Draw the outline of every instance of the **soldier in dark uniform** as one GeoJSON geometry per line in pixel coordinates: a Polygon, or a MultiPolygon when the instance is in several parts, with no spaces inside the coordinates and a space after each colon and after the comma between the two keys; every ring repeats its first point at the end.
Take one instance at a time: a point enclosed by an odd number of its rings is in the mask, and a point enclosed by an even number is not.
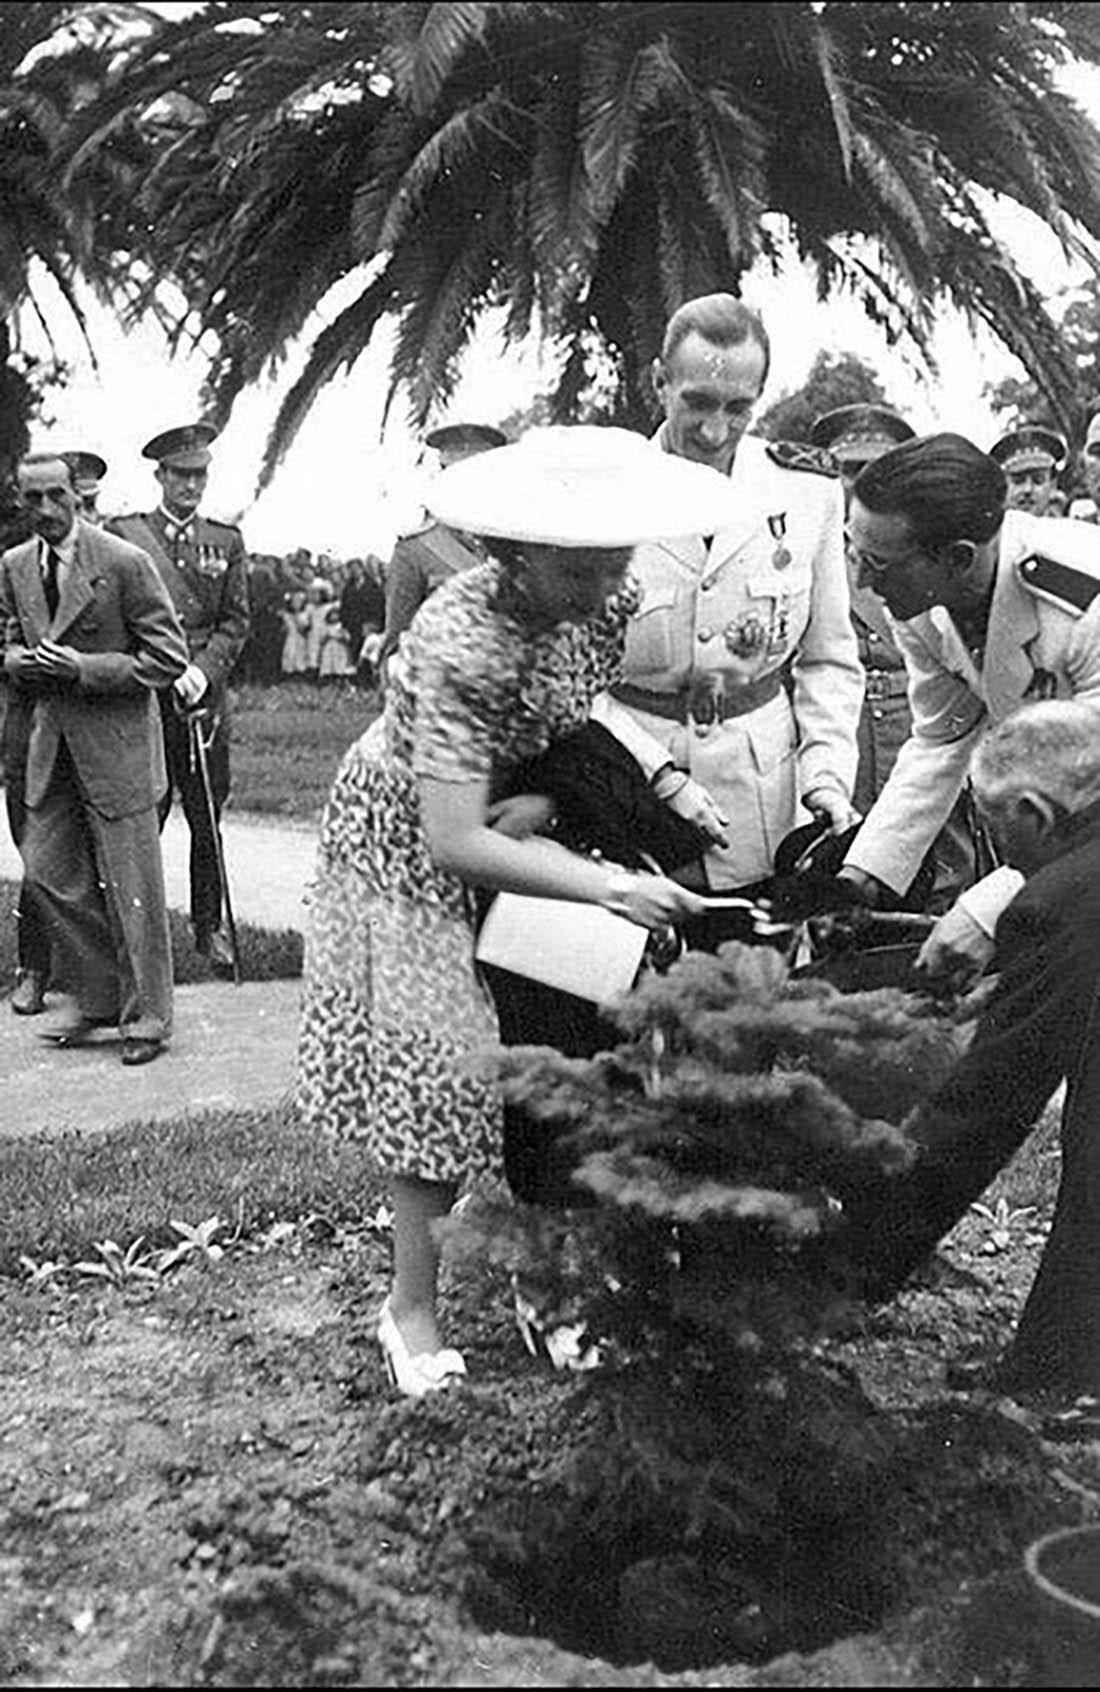
{"type": "MultiPolygon", "coordinates": [[[[381,641],[374,662],[380,674],[423,600],[443,581],[462,570],[486,560],[480,541],[436,522],[425,522],[421,528],[399,537],[385,573],[385,620],[381,641]]],[[[506,444],[507,437],[495,426],[478,423],[451,423],[432,430],[423,439],[423,446],[437,454],[440,470],[482,451],[506,444]]]]}
{"type": "MultiPolygon", "coordinates": [[[[908,736],[910,723],[905,662],[895,642],[885,607],[877,595],[859,586],[853,570],[849,569],[851,611],[865,677],[864,701],[859,724],[859,761],[852,802],[865,814],[884,785],[901,746],[908,736]]],[[[916,433],[904,418],[884,405],[850,404],[829,411],[816,419],[809,435],[813,445],[827,449],[837,464],[847,501],[855,478],[866,464],[916,433]]]]}
{"type": "Polygon", "coordinates": [[[148,552],[163,575],[187,637],[190,663],[181,678],[159,695],[170,784],[159,813],[162,827],[171,807],[173,792],[178,791],[191,834],[190,869],[191,920],[197,949],[208,957],[215,973],[228,977],[233,973],[232,947],[223,925],[223,899],[218,867],[220,841],[214,832],[230,789],[230,735],[227,685],[249,631],[249,606],[246,552],[240,529],[200,514],[199,507],[207,484],[215,427],[200,423],[159,433],[142,448],[142,456],[155,462],[163,499],[156,511],[113,518],[108,528],[148,552]],[[214,812],[213,825],[193,749],[188,714],[196,713],[205,744],[214,812]]]}
{"type": "Polygon", "coordinates": [[[1022,510],[1036,516],[1059,516],[1063,514],[1062,498],[1057,479],[1068,458],[1068,443],[1060,433],[1044,425],[1033,423],[1024,423],[1008,432],[992,445],[989,453],[1004,469],[1008,485],[1007,508],[1022,510]]]}
{"type": "Polygon", "coordinates": [[[80,507],[80,514],[88,521],[95,523],[104,522],[98,506],[101,483],[107,472],[108,464],[99,454],[85,450],[65,451],[62,456],[69,465],[80,507]]]}
{"type": "Polygon", "coordinates": [[[1081,475],[1086,493],[1070,502],[1067,512],[1068,516],[1093,523],[1100,522],[1100,407],[1094,402],[1087,426],[1079,460],[1081,475]]]}

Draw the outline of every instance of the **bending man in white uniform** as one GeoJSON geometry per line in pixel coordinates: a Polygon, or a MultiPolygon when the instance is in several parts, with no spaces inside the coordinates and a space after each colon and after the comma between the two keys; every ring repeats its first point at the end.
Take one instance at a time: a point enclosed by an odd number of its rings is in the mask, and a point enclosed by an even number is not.
{"type": "MultiPolygon", "coordinates": [[[[1006,508],[1007,482],[999,463],[960,435],[941,432],[902,444],[868,466],[855,481],[849,517],[850,543],[862,585],[872,586],[886,604],[908,669],[913,728],[886,785],[860,830],[839,873],[859,899],[873,905],[905,890],[963,785],[975,746],[990,724],[1000,722],[1025,701],[1074,696],[1100,706],[1100,538],[1092,527],[1068,519],[1039,517],[1006,508]]],[[[920,965],[930,978],[961,985],[989,962],[997,918],[1021,886],[1019,873],[1005,866],[964,892],[940,920],[921,953],[920,965]]]]}

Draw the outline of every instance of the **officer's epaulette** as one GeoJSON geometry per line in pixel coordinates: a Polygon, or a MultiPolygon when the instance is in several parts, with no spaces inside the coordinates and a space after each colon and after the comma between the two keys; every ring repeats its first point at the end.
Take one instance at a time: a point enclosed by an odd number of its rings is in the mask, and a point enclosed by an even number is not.
{"type": "Polygon", "coordinates": [[[1091,574],[1040,554],[1030,554],[1019,563],[1018,570],[1022,584],[1039,597],[1046,599],[1062,608],[1084,613],[1100,593],[1100,578],[1091,574]]]}
{"type": "Polygon", "coordinates": [[[807,444],[787,441],[775,441],[766,443],[766,455],[781,468],[806,471],[836,479],[839,473],[835,460],[827,450],[807,444]]]}

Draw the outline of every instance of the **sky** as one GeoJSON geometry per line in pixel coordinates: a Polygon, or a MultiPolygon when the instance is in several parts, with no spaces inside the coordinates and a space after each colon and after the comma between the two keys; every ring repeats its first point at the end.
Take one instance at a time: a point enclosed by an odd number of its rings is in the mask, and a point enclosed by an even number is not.
{"type": "MultiPolygon", "coordinates": [[[[249,550],[282,554],[304,545],[315,554],[388,556],[397,529],[415,513],[421,478],[416,437],[401,415],[393,415],[382,433],[388,347],[381,336],[347,373],[326,387],[270,485],[258,498],[255,489],[265,441],[281,399],[302,365],[305,347],[340,308],[340,289],[327,299],[275,378],[240,396],[215,451],[205,510],[241,524],[249,550]]],[[[934,340],[938,377],[885,344],[884,336],[850,297],[817,302],[812,271],[791,256],[777,277],[760,269],[744,280],[742,295],[764,318],[773,343],[772,367],[759,410],[802,384],[819,350],[855,353],[876,368],[887,396],[919,430],[953,428],[987,448],[1001,431],[982,393],[987,384],[1024,371],[988,332],[974,332],[954,313],[940,316],[934,340]]],[[[95,355],[94,365],[60,299],[51,302],[49,278],[35,277],[60,354],[71,367],[68,382],[49,396],[49,414],[35,433],[34,446],[94,450],[109,462],[99,505],[107,513],[150,508],[160,495],[151,463],[140,456],[143,443],[163,429],[196,420],[205,361],[196,353],[169,356],[161,333],[151,319],[127,332],[95,300],[84,299],[95,355]]],[[[447,419],[498,422],[551,384],[554,360],[534,345],[512,350],[491,330],[480,336],[464,363],[462,381],[446,412],[447,419]]],[[[1026,271],[1050,299],[1081,282],[1082,270],[1067,263],[1050,229],[1029,215],[1004,212],[998,230],[1026,271]]],[[[1100,73],[1084,71],[1069,80],[1073,92],[1100,115],[1100,73]]],[[[25,314],[21,327],[26,351],[47,352],[38,323],[25,314]]]]}

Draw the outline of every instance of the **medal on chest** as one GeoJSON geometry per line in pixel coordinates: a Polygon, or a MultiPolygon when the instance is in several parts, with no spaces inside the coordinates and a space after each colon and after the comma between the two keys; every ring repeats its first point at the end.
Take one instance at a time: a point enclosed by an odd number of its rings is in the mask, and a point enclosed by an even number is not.
{"type": "Polygon", "coordinates": [[[750,609],[742,613],[737,620],[726,625],[723,634],[726,647],[733,656],[740,659],[750,659],[764,653],[770,644],[770,624],[759,612],[750,609]]]}
{"type": "Polygon", "coordinates": [[[768,527],[775,546],[771,560],[773,568],[780,570],[786,569],[792,561],[792,555],[785,543],[787,517],[785,511],[768,516],[768,527]]]}

